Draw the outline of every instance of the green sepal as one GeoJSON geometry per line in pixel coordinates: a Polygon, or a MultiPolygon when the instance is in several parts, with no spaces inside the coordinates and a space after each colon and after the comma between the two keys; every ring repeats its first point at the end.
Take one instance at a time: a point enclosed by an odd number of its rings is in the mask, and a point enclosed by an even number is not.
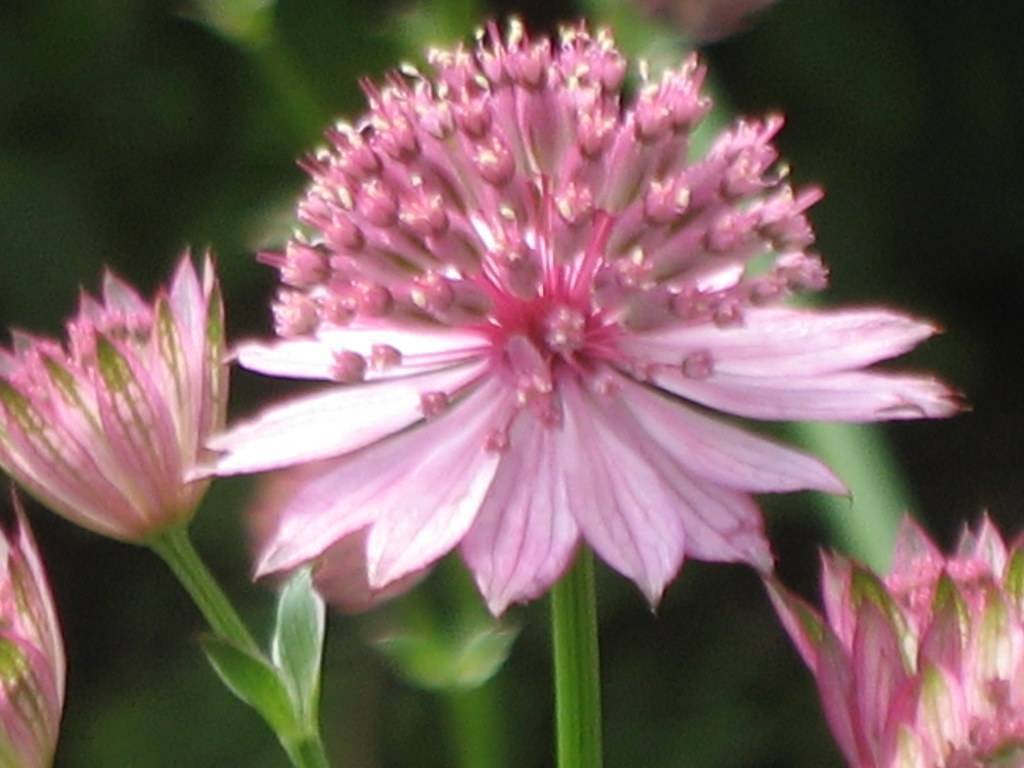
{"type": "Polygon", "coordinates": [[[154,311],[155,323],[154,323],[157,347],[160,356],[164,361],[174,383],[176,400],[179,407],[184,405],[188,385],[187,381],[188,377],[180,333],[175,321],[174,314],[166,297],[162,296],[157,299],[154,311]]]}
{"type": "Polygon", "coordinates": [[[1019,611],[1024,611],[1024,546],[1013,546],[1005,573],[1004,588],[1013,601],[1019,611]]]}
{"type": "Polygon", "coordinates": [[[299,713],[305,724],[315,724],[318,714],[321,667],[325,629],[325,604],[314,589],[310,569],[299,569],[281,592],[277,608],[277,616],[272,645],[272,660],[289,686],[299,713]]]}

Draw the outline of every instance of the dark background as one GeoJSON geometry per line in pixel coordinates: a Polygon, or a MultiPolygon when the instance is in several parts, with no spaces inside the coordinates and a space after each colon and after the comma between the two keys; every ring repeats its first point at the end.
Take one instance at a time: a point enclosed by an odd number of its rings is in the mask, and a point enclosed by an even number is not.
{"type": "MultiPolygon", "coordinates": [[[[783,0],[743,33],[704,48],[717,87],[738,113],[784,110],[789,120],[779,142],[799,181],[819,181],[829,194],[812,215],[834,278],[828,303],[890,303],[941,321],[948,332],[908,358],[907,366],[935,370],[966,392],[974,411],[945,423],[903,423],[866,435],[870,456],[845,452],[836,464],[844,478],[867,466],[902,490],[894,508],[864,502],[873,486],[836,507],[808,494],[766,501],[783,577],[809,595],[815,591],[818,546],[843,543],[876,562],[888,548],[894,518],[906,504],[948,545],[963,522],[987,508],[1010,535],[1022,529],[1022,368],[1018,311],[1024,287],[1023,57],[1004,2],[931,3],[884,0],[783,0]]],[[[4,325],[57,333],[81,286],[95,287],[106,264],[149,291],[168,274],[174,256],[186,245],[217,251],[233,338],[269,332],[267,303],[276,275],[253,260],[255,250],[282,241],[303,179],[293,159],[314,144],[328,117],[362,110],[356,77],[381,72],[431,42],[455,39],[481,20],[515,11],[540,28],[597,8],[619,17],[630,44],[669,54],[682,40],[666,21],[644,28],[623,2],[481,4],[468,0],[423,3],[287,0],[265,6],[250,27],[198,23],[185,4],[132,0],[8,0],[0,5],[0,319],[4,325]]],[[[669,591],[656,617],[625,580],[603,571],[600,582],[607,759],[608,766],[817,766],[838,764],[808,676],[776,623],[756,579],[743,569],[690,563],[669,591]]],[[[52,575],[69,651],[69,688],[58,766],[274,766],[285,764],[268,731],[218,685],[193,643],[201,621],[179,588],[150,553],[85,534],[33,504],[30,511],[52,575]]],[[[450,737],[466,699],[413,690],[366,643],[380,619],[332,617],[322,727],[338,766],[445,766],[457,764],[450,737]]],[[[514,613],[524,630],[504,670],[485,692],[499,706],[497,744],[515,766],[550,766],[551,706],[546,607],[542,601],[514,613]]],[[[248,481],[218,482],[195,524],[198,544],[263,635],[272,609],[270,592],[250,582],[242,514],[248,481]]],[[[273,395],[275,383],[237,372],[232,413],[246,413],[273,395]]],[[[425,594],[444,593],[445,583],[435,577],[425,594]]]]}

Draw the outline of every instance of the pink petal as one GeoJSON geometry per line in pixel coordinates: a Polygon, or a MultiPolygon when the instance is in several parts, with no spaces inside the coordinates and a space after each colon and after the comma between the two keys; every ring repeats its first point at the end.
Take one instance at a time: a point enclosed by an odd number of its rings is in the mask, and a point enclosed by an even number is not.
{"type": "Polygon", "coordinates": [[[489,490],[501,458],[500,453],[487,448],[488,437],[501,421],[499,413],[511,407],[507,391],[501,383],[491,380],[423,430],[430,438],[429,447],[420,445],[403,456],[407,475],[401,484],[374,500],[375,519],[367,544],[368,579],[372,588],[379,588],[429,565],[456,545],[472,524],[489,490]]]}
{"type": "MultiPolygon", "coordinates": [[[[35,404],[5,382],[0,382],[0,419],[4,420],[4,432],[0,441],[0,462],[35,496],[51,507],[88,528],[106,535],[123,537],[125,527],[139,523],[133,505],[121,492],[127,487],[114,477],[115,484],[110,483],[105,470],[110,458],[105,444],[86,431],[76,434],[67,429],[75,422],[48,419],[46,412],[38,410],[35,404]],[[100,466],[96,460],[107,460],[100,466]]],[[[51,401],[55,406],[63,404],[56,399],[51,401]]]]}
{"type": "Polygon", "coordinates": [[[760,511],[749,496],[691,475],[686,466],[676,462],[673,453],[651,444],[650,435],[636,419],[633,398],[616,395],[594,402],[601,408],[607,421],[618,433],[629,438],[676,499],[670,508],[678,517],[684,530],[686,555],[707,561],[746,562],[761,570],[772,569],[773,559],[764,533],[760,511]]]}
{"type": "Polygon", "coordinates": [[[854,671],[854,692],[858,715],[867,743],[876,746],[881,745],[888,717],[889,704],[896,691],[902,688],[907,676],[903,663],[897,634],[881,610],[870,600],[865,600],[858,612],[858,620],[852,646],[852,660],[854,671]]]}
{"type": "MultiPolygon", "coordinates": [[[[505,406],[492,388],[481,387],[437,417],[345,456],[318,464],[281,509],[275,528],[269,535],[258,562],[257,575],[294,567],[315,558],[342,537],[386,517],[443,515],[454,509],[471,506],[470,492],[479,493],[473,513],[487,490],[475,487],[493,474],[498,455],[485,450],[485,416],[495,420],[494,411],[505,406]],[[461,485],[464,498],[455,499],[461,485]],[[461,463],[463,472],[453,471],[461,463]]],[[[395,531],[405,541],[416,538],[416,531],[395,531]]],[[[385,585],[383,581],[374,579],[371,572],[369,580],[374,589],[385,585]]],[[[371,569],[381,553],[368,551],[371,569]]],[[[429,564],[425,562],[410,567],[407,573],[429,564]]],[[[395,527],[395,522],[389,518],[386,526],[395,527]]]]}
{"type": "Polygon", "coordinates": [[[1001,535],[987,514],[984,514],[973,532],[965,527],[957,546],[957,556],[980,560],[988,566],[993,577],[997,582],[1002,579],[1007,563],[1007,550],[1001,535]]]}
{"type": "Polygon", "coordinates": [[[359,613],[370,609],[409,590],[427,574],[426,570],[415,572],[380,589],[373,589],[367,579],[366,546],[369,529],[363,528],[338,540],[321,555],[314,571],[315,587],[331,605],[347,613],[359,613]]]}
{"type": "Polygon", "coordinates": [[[867,756],[861,754],[863,737],[852,706],[853,673],[849,659],[835,636],[827,628],[820,647],[815,674],[826,720],[835,739],[850,766],[870,766],[874,763],[867,756]]]}
{"type": "Polygon", "coordinates": [[[817,668],[818,647],[821,642],[824,628],[821,616],[805,601],[792,593],[773,577],[766,577],[763,582],[774,608],[784,628],[790,637],[807,666],[812,670],[817,668]]]}
{"type": "Polygon", "coordinates": [[[860,372],[848,372],[809,377],[758,377],[716,373],[704,380],[688,378],[679,370],[665,368],[653,372],[654,383],[666,390],[716,409],[756,419],[865,422],[887,420],[948,417],[960,411],[953,392],[936,379],[921,376],[860,372]]]}
{"type": "Polygon", "coordinates": [[[251,421],[240,424],[211,440],[208,447],[226,453],[216,461],[214,472],[223,475],[259,471],[341,455],[372,443],[423,419],[421,398],[424,393],[439,391],[451,394],[469,384],[481,374],[487,364],[477,363],[455,367],[435,373],[358,385],[339,385],[318,394],[307,396],[267,409],[251,421]]]}
{"type": "Polygon", "coordinates": [[[557,384],[563,397],[564,425],[558,435],[557,451],[568,485],[574,492],[572,511],[587,541],[607,563],[637,583],[652,605],[657,603],[665,587],[681,566],[685,550],[684,531],[677,512],[680,500],[643,454],[646,447],[606,422],[592,396],[584,392],[571,376],[565,375],[557,384]]]}
{"type": "Polygon", "coordinates": [[[556,441],[551,431],[529,413],[523,413],[516,418],[510,431],[508,448],[500,463],[489,492],[472,527],[462,542],[462,554],[493,614],[501,615],[511,603],[530,600],[545,592],[568,566],[579,539],[579,530],[571,513],[572,503],[569,486],[556,452],[556,441]]]}
{"type": "Polygon", "coordinates": [[[622,376],[620,380],[626,402],[645,431],[678,463],[697,476],[729,488],[755,492],[774,492],[812,489],[841,494],[848,490],[826,465],[814,458],[699,413],[684,403],[670,399],[650,388],[622,376]]]}
{"type": "Polygon", "coordinates": [[[369,364],[365,375],[369,380],[427,372],[483,356],[489,349],[487,339],[477,332],[441,326],[409,327],[375,326],[333,326],[318,331],[317,337],[282,340],[270,343],[250,342],[239,345],[236,350],[237,359],[244,368],[266,374],[288,377],[335,380],[336,354],[344,351],[353,352],[371,362],[375,348],[391,347],[400,354],[400,362],[381,370],[369,364]]]}
{"type": "Polygon", "coordinates": [[[145,316],[149,314],[149,307],[133,287],[109,271],[105,271],[103,278],[103,301],[107,308],[120,312],[126,317],[145,316]]]}
{"type": "Polygon", "coordinates": [[[709,323],[678,327],[637,336],[632,344],[659,362],[677,366],[687,354],[702,350],[712,350],[715,371],[725,374],[778,377],[785,376],[810,376],[859,368],[906,352],[938,331],[935,326],[895,312],[877,309],[829,311],[811,311],[778,307],[744,309],[744,324],[724,329],[709,323]]]}
{"type": "MultiPolygon", "coordinates": [[[[172,279],[169,295],[169,300],[179,331],[182,335],[184,347],[189,350],[203,350],[206,320],[206,298],[209,294],[200,284],[189,253],[185,252],[180,259],[172,279]]],[[[207,257],[204,267],[204,278],[213,272],[207,257]]]]}
{"type": "Polygon", "coordinates": [[[852,563],[843,556],[836,554],[831,555],[823,552],[821,556],[821,577],[823,601],[827,622],[845,648],[851,648],[856,624],[856,614],[851,593],[852,563]]]}

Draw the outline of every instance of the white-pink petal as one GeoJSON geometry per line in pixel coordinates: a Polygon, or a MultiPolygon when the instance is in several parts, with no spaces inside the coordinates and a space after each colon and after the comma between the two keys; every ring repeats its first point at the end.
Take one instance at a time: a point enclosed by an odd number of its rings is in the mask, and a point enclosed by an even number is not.
{"type": "Polygon", "coordinates": [[[508,447],[477,517],[461,544],[462,555],[493,615],[501,615],[510,604],[530,600],[544,593],[561,575],[569,565],[579,539],[579,530],[571,511],[576,502],[561,465],[562,457],[556,454],[556,436],[531,413],[525,412],[517,417],[508,435],[508,447]]]}
{"type": "MultiPolygon", "coordinates": [[[[321,462],[279,509],[275,528],[267,532],[257,568],[257,575],[293,568],[318,556],[342,537],[386,518],[385,526],[394,529],[393,518],[407,514],[420,520],[427,513],[443,515],[455,509],[476,511],[487,489],[476,487],[492,476],[498,455],[485,450],[486,421],[505,405],[491,388],[480,387],[433,419],[337,459],[321,462]]],[[[378,570],[367,575],[373,589],[386,584],[372,575],[380,575],[380,551],[368,547],[369,568],[378,570]]],[[[409,539],[416,538],[416,530],[394,532],[409,539]]],[[[430,563],[425,562],[409,568],[406,574],[430,563]]]]}
{"type": "Polygon", "coordinates": [[[213,471],[221,475],[259,471],[337,456],[361,448],[409,426],[423,418],[421,396],[430,392],[444,392],[450,395],[474,381],[485,369],[487,363],[477,362],[454,367],[433,373],[355,385],[335,386],[326,391],[269,408],[250,421],[241,424],[209,441],[209,447],[225,453],[216,460],[213,471]]]}
{"type": "Polygon", "coordinates": [[[375,519],[367,544],[367,570],[370,587],[378,589],[427,566],[456,546],[472,524],[490,487],[501,458],[500,452],[488,449],[488,436],[507,415],[512,406],[511,397],[501,384],[493,380],[484,384],[423,429],[429,443],[410,448],[403,463],[407,474],[402,482],[374,501],[375,519]]]}
{"type": "Polygon", "coordinates": [[[632,400],[621,392],[610,397],[593,399],[594,407],[602,409],[604,419],[615,431],[633,444],[674,497],[668,512],[677,516],[684,530],[686,555],[707,561],[746,562],[761,570],[770,570],[774,561],[764,533],[760,510],[748,495],[693,476],[685,465],[677,461],[671,452],[652,442],[650,434],[636,418],[632,400]]]}
{"type": "Polygon", "coordinates": [[[948,417],[959,411],[954,392],[932,377],[868,372],[845,372],[804,377],[742,376],[716,373],[706,379],[688,378],[678,369],[660,368],[652,373],[654,383],[669,391],[712,408],[757,419],[862,422],[889,420],[948,417]]]}
{"type": "Polygon", "coordinates": [[[563,428],[558,432],[556,451],[567,484],[573,491],[573,513],[586,540],[607,563],[634,581],[652,604],[657,604],[665,587],[681,567],[685,550],[685,534],[677,513],[678,498],[654,469],[644,453],[645,446],[637,444],[631,436],[622,434],[603,419],[591,396],[568,374],[557,381],[563,407],[563,428]]]}
{"type": "Polygon", "coordinates": [[[711,323],[677,327],[634,336],[628,345],[642,356],[664,363],[677,366],[687,354],[703,350],[711,350],[716,371],[728,374],[777,377],[786,376],[810,376],[858,368],[902,354],[939,330],[933,325],[899,313],[881,309],[860,309],[829,311],[802,310],[780,307],[760,308],[745,308],[741,325],[721,328],[711,323]]]}
{"type": "Polygon", "coordinates": [[[719,419],[703,416],[695,408],[624,376],[617,378],[624,400],[636,419],[649,436],[680,465],[694,475],[727,488],[752,492],[780,492],[811,489],[840,494],[847,493],[846,487],[825,464],[817,459],[730,425],[719,419]]]}

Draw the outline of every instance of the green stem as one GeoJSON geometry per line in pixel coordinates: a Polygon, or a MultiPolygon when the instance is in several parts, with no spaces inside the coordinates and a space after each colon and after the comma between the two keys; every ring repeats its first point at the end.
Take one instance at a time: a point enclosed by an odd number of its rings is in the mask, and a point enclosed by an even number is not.
{"type": "Polygon", "coordinates": [[[552,590],[551,613],[554,660],[558,768],[601,768],[602,752],[598,634],[593,557],[589,550],[583,549],[574,566],[552,590]]]}
{"type": "Polygon", "coordinates": [[[149,547],[162,558],[187,591],[215,634],[240,648],[261,656],[259,648],[227,597],[221,589],[193,546],[186,526],[177,526],[163,531],[148,541],[149,547]]]}
{"type": "Polygon", "coordinates": [[[508,763],[500,725],[501,721],[497,678],[493,678],[483,685],[469,690],[449,690],[445,695],[451,733],[457,758],[455,764],[461,768],[502,768],[508,763]]]}
{"type": "MultiPolygon", "coordinates": [[[[147,541],[151,549],[162,558],[192,598],[213,632],[220,638],[260,658],[263,654],[227,597],[221,589],[193,546],[186,526],[177,526],[163,531],[147,541]]],[[[300,736],[284,733],[277,734],[285,750],[296,768],[330,768],[319,733],[307,733],[300,736]]]]}
{"type": "Polygon", "coordinates": [[[317,733],[300,740],[290,741],[283,741],[285,749],[296,768],[331,768],[321,740],[317,733]]]}

